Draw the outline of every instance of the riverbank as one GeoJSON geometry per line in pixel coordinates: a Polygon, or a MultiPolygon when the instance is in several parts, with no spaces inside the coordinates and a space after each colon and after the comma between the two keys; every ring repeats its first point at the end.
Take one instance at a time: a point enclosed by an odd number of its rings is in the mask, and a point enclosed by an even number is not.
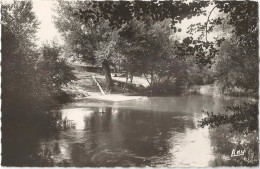
{"type": "MultiPolygon", "coordinates": [[[[84,70],[84,67],[80,66],[71,66],[74,68],[73,72],[77,79],[71,82],[67,85],[62,88],[65,92],[69,94],[74,99],[91,99],[95,100],[116,101],[121,101],[137,99],[143,96],[147,96],[152,94],[151,93],[149,88],[149,84],[145,78],[139,77],[134,77],[132,83],[125,83],[125,77],[115,77],[115,74],[111,73],[114,84],[114,90],[111,92],[106,91],[106,83],[105,76],[99,73],[93,72],[89,72],[88,70],[84,70]],[[104,92],[101,91],[96,82],[98,82],[100,87],[104,90],[104,92]],[[95,77],[96,81],[92,79],[95,77]]],[[[254,100],[258,100],[258,96],[240,89],[235,89],[228,92],[222,93],[220,89],[214,83],[209,85],[191,86],[187,89],[183,88],[182,91],[177,90],[179,94],[197,94],[217,96],[231,96],[246,97],[251,98],[254,100]]],[[[168,92],[166,92],[170,95],[175,95],[168,92]]],[[[153,93],[153,95],[158,95],[158,93],[153,93]]]]}
{"type": "Polygon", "coordinates": [[[130,83],[126,84],[125,81],[125,77],[113,77],[113,73],[112,76],[114,83],[114,90],[111,92],[106,91],[106,85],[105,76],[99,73],[94,72],[90,72],[86,70],[83,69],[82,66],[71,66],[74,68],[73,72],[77,79],[72,81],[67,85],[63,86],[62,90],[64,91],[72,97],[72,99],[89,99],[94,100],[113,101],[117,101],[115,102],[122,101],[133,100],[142,98],[141,94],[139,93],[139,89],[142,89],[149,85],[145,80],[146,79],[138,78],[134,77],[133,83],[130,83]],[[104,93],[101,91],[99,87],[100,86],[104,91],[104,93]],[[96,81],[92,78],[95,77],[96,81]],[[99,84],[99,86],[97,85],[97,81],[99,84]]]}
{"type": "Polygon", "coordinates": [[[188,89],[187,89],[185,93],[188,94],[193,93],[205,95],[222,96],[240,97],[245,97],[253,99],[258,99],[258,95],[251,93],[253,92],[248,92],[244,90],[236,88],[232,90],[224,92],[225,93],[221,92],[221,91],[217,85],[213,84],[208,84],[210,85],[200,85],[192,86],[188,89]]]}

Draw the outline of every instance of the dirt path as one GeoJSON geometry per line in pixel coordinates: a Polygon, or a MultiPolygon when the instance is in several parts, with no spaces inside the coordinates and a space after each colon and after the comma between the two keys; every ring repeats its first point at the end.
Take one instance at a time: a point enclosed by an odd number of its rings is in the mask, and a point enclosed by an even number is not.
{"type": "MultiPolygon", "coordinates": [[[[139,96],[128,96],[124,95],[125,93],[122,88],[118,89],[117,87],[117,92],[116,92],[112,94],[108,94],[105,89],[105,77],[102,75],[97,73],[89,72],[83,70],[76,67],[75,66],[75,70],[73,70],[73,72],[77,78],[78,79],[71,82],[66,86],[63,86],[63,90],[69,94],[73,96],[74,99],[91,99],[109,101],[123,101],[137,99],[142,98],[139,96]],[[92,76],[94,76],[100,84],[101,86],[105,91],[106,95],[103,95],[100,90],[96,83],[93,79],[92,76]]],[[[139,85],[146,86],[146,85],[143,79],[134,78],[134,85],[139,85]]],[[[122,77],[111,77],[116,81],[122,82],[124,83],[126,78],[122,77]]]]}
{"type": "Polygon", "coordinates": [[[98,75],[95,73],[87,72],[83,71],[73,70],[73,72],[77,78],[78,79],[71,82],[66,86],[63,86],[63,90],[69,94],[71,94],[75,99],[79,99],[86,98],[90,96],[97,96],[102,95],[98,87],[94,81],[93,82],[92,76],[98,75]]]}
{"type": "MultiPolygon", "coordinates": [[[[149,85],[149,84],[145,78],[141,78],[141,77],[134,76],[133,79],[132,84],[138,86],[138,85],[142,85],[144,87],[148,87],[149,85]]],[[[114,77],[114,73],[111,73],[112,79],[115,81],[124,82],[125,84],[126,78],[124,77],[114,77]]],[[[104,78],[105,77],[99,74],[97,74],[96,77],[100,78],[104,78]]]]}

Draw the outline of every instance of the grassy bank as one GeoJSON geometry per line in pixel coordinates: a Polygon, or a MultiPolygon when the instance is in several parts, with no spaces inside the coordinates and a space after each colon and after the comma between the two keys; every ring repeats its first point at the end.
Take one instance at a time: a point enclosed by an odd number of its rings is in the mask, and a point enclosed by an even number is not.
{"type": "Polygon", "coordinates": [[[192,86],[188,89],[187,89],[186,93],[195,93],[207,95],[212,95],[216,96],[221,95],[233,96],[246,97],[258,98],[258,94],[250,90],[247,90],[239,88],[233,88],[228,90],[222,91],[220,89],[217,85],[213,84],[209,84],[211,85],[198,85],[192,86]]]}

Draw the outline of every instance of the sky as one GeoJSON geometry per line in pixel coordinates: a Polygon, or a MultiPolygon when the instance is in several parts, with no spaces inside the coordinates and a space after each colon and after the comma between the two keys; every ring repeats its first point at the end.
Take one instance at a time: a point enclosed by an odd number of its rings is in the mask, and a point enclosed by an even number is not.
{"type": "MultiPolygon", "coordinates": [[[[55,15],[55,13],[53,10],[57,2],[54,0],[33,0],[33,10],[35,13],[40,23],[39,29],[37,35],[38,39],[38,43],[39,45],[44,42],[49,41],[49,42],[53,40],[63,43],[62,39],[60,35],[53,22],[53,15],[55,15]]],[[[182,31],[177,35],[180,37],[187,37],[187,32],[186,34],[187,29],[190,24],[194,24],[199,22],[203,23],[207,21],[207,16],[201,16],[199,17],[194,17],[191,19],[187,19],[183,20],[181,24],[177,25],[182,28],[182,31]]],[[[217,10],[216,10],[212,12],[211,18],[212,18],[217,15],[217,10]]],[[[208,35],[209,40],[213,39],[214,35],[210,34],[208,35]]],[[[214,7],[210,6],[207,9],[208,13],[214,7]]]]}
{"type": "MultiPolygon", "coordinates": [[[[207,23],[208,15],[210,12],[214,7],[213,5],[210,5],[205,9],[207,14],[206,16],[203,15],[199,16],[195,16],[190,19],[184,19],[181,23],[176,25],[176,26],[181,28],[183,30],[180,32],[178,32],[178,36],[181,37],[187,37],[188,35],[190,36],[192,35],[187,34],[188,27],[192,24],[194,24],[199,23],[204,24],[206,21],[207,23]]],[[[213,19],[217,17],[219,13],[216,7],[212,12],[210,16],[210,19],[213,19]]],[[[208,40],[210,41],[214,40],[213,36],[214,37],[218,36],[218,33],[214,32],[210,32],[212,33],[208,33],[208,40]]],[[[194,40],[200,33],[194,33],[193,36],[194,40]]]]}
{"type": "Polygon", "coordinates": [[[39,39],[38,42],[40,44],[47,41],[49,42],[53,40],[57,41],[62,42],[61,37],[53,22],[53,15],[55,15],[55,13],[53,10],[55,3],[55,1],[51,0],[33,0],[33,10],[35,13],[40,23],[39,28],[37,35],[38,39],[39,39]]]}

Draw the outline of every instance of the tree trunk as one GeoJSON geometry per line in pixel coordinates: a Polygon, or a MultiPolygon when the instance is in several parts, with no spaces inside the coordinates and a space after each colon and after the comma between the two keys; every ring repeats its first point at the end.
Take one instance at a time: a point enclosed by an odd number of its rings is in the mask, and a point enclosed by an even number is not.
{"type": "Polygon", "coordinates": [[[151,74],[150,72],[151,78],[151,85],[150,83],[151,89],[151,97],[153,95],[154,81],[154,76],[153,69],[151,69],[151,74]]]}
{"type": "Polygon", "coordinates": [[[129,74],[130,78],[130,82],[132,83],[133,79],[133,72],[131,70],[129,74]]]}
{"type": "Polygon", "coordinates": [[[147,77],[145,73],[143,74],[145,78],[149,84],[150,87],[151,85],[151,83],[147,77]]]}
{"type": "Polygon", "coordinates": [[[102,63],[102,67],[105,74],[106,83],[106,87],[107,91],[111,92],[113,89],[113,87],[114,85],[112,80],[110,67],[109,62],[106,60],[105,59],[102,63]]]}
{"type": "Polygon", "coordinates": [[[123,89],[125,90],[127,86],[128,80],[128,70],[125,75],[126,77],[126,79],[125,84],[123,89]]]}

